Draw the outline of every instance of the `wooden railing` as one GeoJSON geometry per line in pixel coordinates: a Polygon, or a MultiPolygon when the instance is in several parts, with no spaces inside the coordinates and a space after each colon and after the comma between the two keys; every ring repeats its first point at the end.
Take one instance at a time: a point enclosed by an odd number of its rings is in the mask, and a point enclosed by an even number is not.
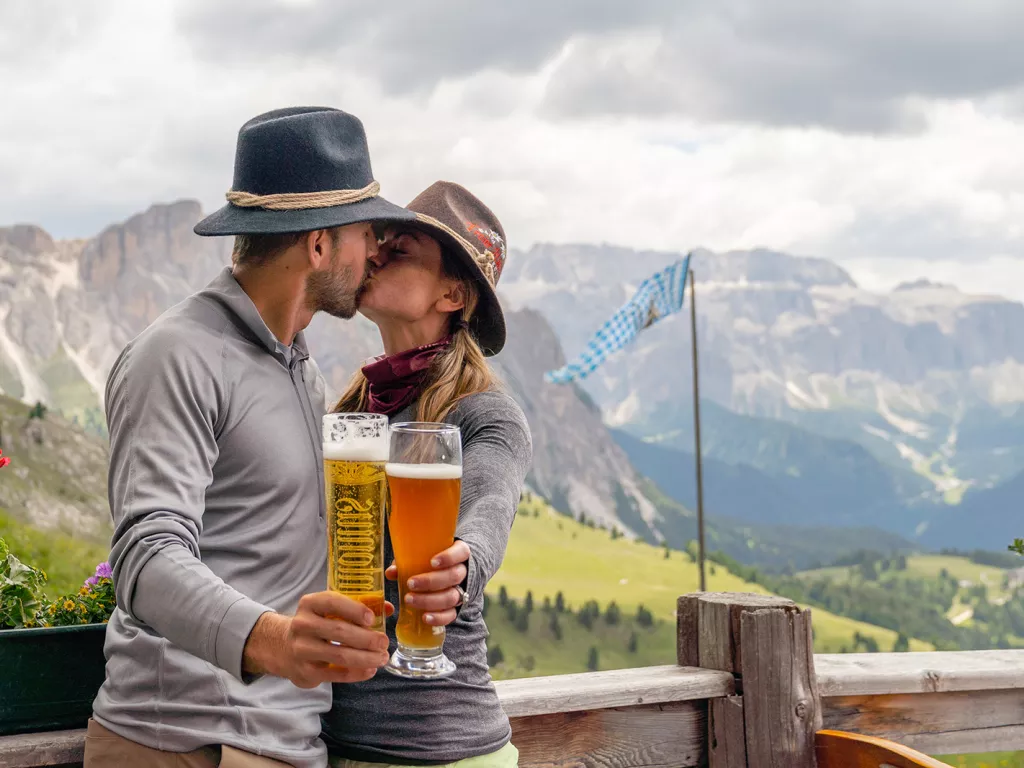
{"type": "Polygon", "coordinates": [[[1024,749],[1024,651],[1002,651],[813,655],[809,612],[784,599],[757,595],[711,593],[680,598],[678,609],[678,666],[660,667],[498,682],[499,693],[513,724],[513,740],[521,752],[521,767],[710,766],[714,768],[808,768],[814,766],[814,733],[824,728],[884,737],[930,754],[1024,749]]]}
{"type": "MultiPolygon", "coordinates": [[[[678,665],[497,682],[499,697],[512,722],[513,740],[520,751],[522,768],[628,768],[632,766],[739,768],[808,768],[814,766],[814,734],[822,727],[884,737],[931,754],[1024,749],[1024,651],[818,655],[811,654],[810,614],[787,600],[756,595],[710,593],[679,598],[678,665]]],[[[81,763],[84,731],[0,738],[0,768],[20,768],[81,763]]]]}

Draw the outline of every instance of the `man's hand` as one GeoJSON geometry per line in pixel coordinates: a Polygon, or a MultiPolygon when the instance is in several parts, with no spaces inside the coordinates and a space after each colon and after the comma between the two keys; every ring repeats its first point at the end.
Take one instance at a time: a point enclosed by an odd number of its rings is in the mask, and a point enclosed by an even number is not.
{"type": "Polygon", "coordinates": [[[330,591],[304,595],[294,616],[285,616],[271,612],[265,613],[258,619],[245,645],[243,659],[244,671],[255,674],[270,674],[288,679],[301,688],[312,688],[324,682],[351,683],[370,679],[388,660],[388,640],[387,635],[367,628],[375,622],[372,612],[359,602],[330,591]]]}
{"type": "MultiPolygon", "coordinates": [[[[406,585],[409,591],[405,594],[405,604],[425,611],[423,621],[433,626],[446,626],[455,621],[462,594],[457,587],[466,579],[468,562],[471,554],[469,545],[462,541],[456,541],[453,545],[433,558],[431,564],[434,570],[430,572],[412,576],[406,585]]],[[[386,571],[387,579],[397,580],[397,568],[393,563],[386,571]]]]}

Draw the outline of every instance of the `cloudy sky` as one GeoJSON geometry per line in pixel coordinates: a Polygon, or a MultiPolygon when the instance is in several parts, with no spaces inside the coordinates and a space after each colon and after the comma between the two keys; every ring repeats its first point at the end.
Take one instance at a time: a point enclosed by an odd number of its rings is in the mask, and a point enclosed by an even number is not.
{"type": "Polygon", "coordinates": [[[867,287],[884,288],[921,276],[1024,299],[1024,4],[1014,0],[847,0],[840,4],[793,0],[395,0],[107,0],[88,3],[59,0],[3,0],[0,11],[0,223],[33,222],[62,237],[88,236],[154,202],[196,197],[208,211],[219,206],[230,183],[235,133],[244,120],[266,109],[295,104],[334,105],[361,116],[367,128],[376,176],[388,197],[403,204],[437,177],[459,181],[477,192],[501,217],[514,247],[539,242],[605,242],[662,249],[769,247],[836,259],[867,287]]]}

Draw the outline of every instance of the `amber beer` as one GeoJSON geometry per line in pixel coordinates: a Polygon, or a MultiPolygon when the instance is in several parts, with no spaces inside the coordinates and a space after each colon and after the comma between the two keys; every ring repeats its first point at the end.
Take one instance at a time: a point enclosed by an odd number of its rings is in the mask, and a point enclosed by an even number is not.
{"type": "Polygon", "coordinates": [[[388,455],[387,418],[362,414],[331,414],[324,418],[324,461],[328,535],[328,588],[358,601],[370,608],[376,618],[373,628],[382,631],[384,627],[384,560],[383,543],[384,521],[388,492],[385,468],[388,455]]]}
{"type": "Polygon", "coordinates": [[[407,605],[405,601],[410,577],[433,571],[430,560],[453,544],[459,510],[462,472],[461,434],[458,427],[446,424],[413,422],[393,425],[390,434],[389,461],[386,468],[390,494],[388,526],[398,572],[400,598],[396,631],[397,647],[385,669],[392,674],[412,679],[436,679],[452,674],[457,667],[443,652],[445,628],[431,626],[423,621],[423,611],[407,605]]]}
{"type": "Polygon", "coordinates": [[[397,566],[401,606],[396,631],[398,642],[410,649],[439,649],[444,642],[445,629],[424,623],[421,610],[406,606],[405,595],[409,578],[432,571],[431,558],[453,545],[458,514],[461,486],[461,467],[447,464],[388,464],[386,469],[391,495],[391,506],[388,523],[397,566]]]}

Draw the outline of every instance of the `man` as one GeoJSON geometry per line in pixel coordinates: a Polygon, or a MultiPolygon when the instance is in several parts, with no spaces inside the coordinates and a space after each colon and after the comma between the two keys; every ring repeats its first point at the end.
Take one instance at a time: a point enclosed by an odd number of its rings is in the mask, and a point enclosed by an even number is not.
{"type": "Polygon", "coordinates": [[[326,528],[320,429],[325,397],[322,377],[308,354],[302,332],[317,311],[351,319],[377,244],[371,223],[411,221],[415,215],[378,197],[361,122],[343,111],[321,108],[291,108],[259,115],[239,130],[230,203],[195,226],[199,235],[236,235],[232,264],[206,288],[166,312],[124,350],[109,375],[105,400],[111,445],[109,495],[115,526],[111,555],[118,606],[107,628],[107,677],[96,699],[86,741],[85,766],[327,765],[318,716],[331,706],[330,683],[366,680],[387,661],[387,636],[368,628],[374,619],[363,605],[326,590],[326,528]]]}

